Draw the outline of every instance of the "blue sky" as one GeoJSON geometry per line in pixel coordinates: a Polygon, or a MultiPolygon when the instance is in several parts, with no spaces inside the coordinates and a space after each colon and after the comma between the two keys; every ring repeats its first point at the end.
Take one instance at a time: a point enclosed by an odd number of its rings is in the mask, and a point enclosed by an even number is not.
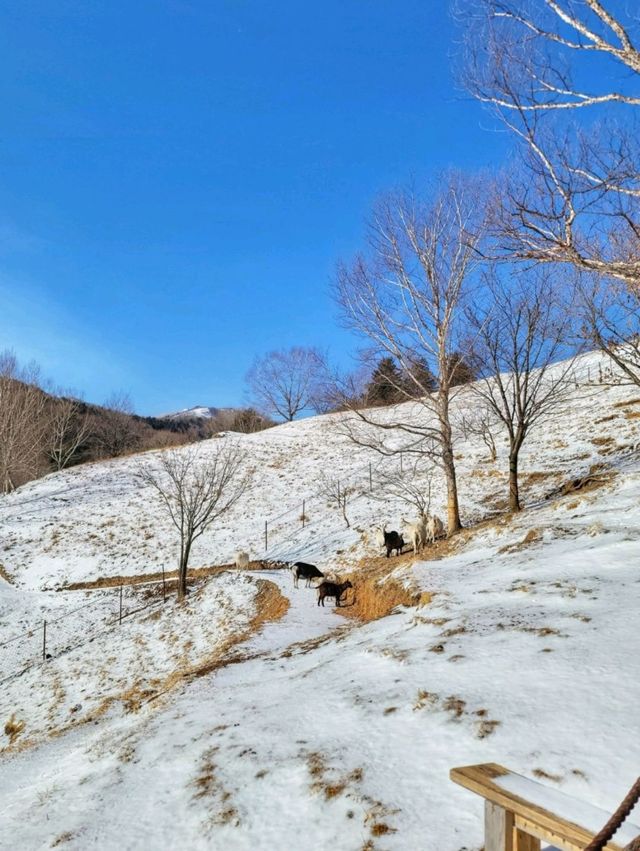
{"type": "Polygon", "coordinates": [[[335,360],[345,363],[356,343],[338,324],[328,285],[336,260],[357,250],[370,204],[380,191],[452,166],[475,169],[501,162],[509,140],[488,130],[489,118],[455,88],[451,64],[457,35],[444,2],[433,0],[325,0],[321,3],[265,0],[8,0],[0,13],[0,348],[13,347],[21,359],[37,358],[48,377],[98,403],[120,388],[131,393],[139,413],[157,413],[197,404],[230,405],[243,401],[243,377],[256,352],[302,344],[328,348],[335,360]]]}

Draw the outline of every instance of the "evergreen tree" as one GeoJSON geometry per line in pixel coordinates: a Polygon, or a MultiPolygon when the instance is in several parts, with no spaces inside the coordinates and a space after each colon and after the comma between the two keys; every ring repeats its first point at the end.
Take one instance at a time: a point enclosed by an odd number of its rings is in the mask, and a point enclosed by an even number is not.
{"type": "Polygon", "coordinates": [[[434,392],[437,388],[437,381],[425,359],[420,358],[416,358],[405,372],[403,386],[404,391],[407,398],[419,398],[424,396],[428,393],[434,392]]]}
{"type": "Polygon", "coordinates": [[[450,386],[457,386],[467,384],[476,380],[477,376],[475,369],[469,361],[460,351],[454,351],[448,357],[448,363],[450,374],[450,386]]]}
{"type": "Polygon", "coordinates": [[[404,378],[394,360],[390,357],[383,357],[378,363],[367,386],[365,393],[367,406],[384,406],[394,404],[403,400],[407,395],[403,392],[404,378]]]}

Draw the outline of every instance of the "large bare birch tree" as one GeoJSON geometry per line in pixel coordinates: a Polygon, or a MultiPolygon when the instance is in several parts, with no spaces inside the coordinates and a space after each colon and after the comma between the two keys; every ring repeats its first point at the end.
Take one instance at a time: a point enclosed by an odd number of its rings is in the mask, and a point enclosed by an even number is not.
{"type": "Polygon", "coordinates": [[[385,411],[360,409],[352,405],[353,415],[344,421],[352,439],[388,455],[404,453],[436,459],[444,472],[447,486],[448,534],[456,532],[461,527],[450,408],[455,382],[455,359],[451,355],[459,348],[463,308],[473,274],[480,260],[478,249],[483,233],[483,209],[480,184],[451,174],[426,201],[414,191],[392,192],[376,205],[369,221],[365,250],[350,263],[340,264],[336,278],[336,293],[346,324],[367,340],[373,357],[390,356],[399,366],[397,393],[415,404],[385,411]]]}

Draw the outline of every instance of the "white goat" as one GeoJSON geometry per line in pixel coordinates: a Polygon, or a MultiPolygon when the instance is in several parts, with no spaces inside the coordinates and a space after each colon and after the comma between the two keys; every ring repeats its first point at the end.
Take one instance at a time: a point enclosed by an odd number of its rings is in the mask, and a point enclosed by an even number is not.
{"type": "Polygon", "coordinates": [[[415,522],[410,523],[402,518],[403,530],[403,537],[407,538],[413,547],[414,556],[424,547],[427,537],[427,519],[422,515],[415,522]]]}
{"type": "Polygon", "coordinates": [[[386,524],[374,527],[374,536],[375,542],[378,548],[381,548],[385,546],[385,538],[386,524]]]}
{"type": "Polygon", "coordinates": [[[249,565],[249,555],[246,551],[242,551],[238,550],[235,555],[234,560],[236,568],[241,569],[247,569],[249,565]]]}
{"type": "Polygon", "coordinates": [[[437,515],[432,515],[428,517],[426,525],[426,540],[428,543],[433,544],[437,538],[441,537],[444,533],[444,526],[442,521],[437,515]]]}

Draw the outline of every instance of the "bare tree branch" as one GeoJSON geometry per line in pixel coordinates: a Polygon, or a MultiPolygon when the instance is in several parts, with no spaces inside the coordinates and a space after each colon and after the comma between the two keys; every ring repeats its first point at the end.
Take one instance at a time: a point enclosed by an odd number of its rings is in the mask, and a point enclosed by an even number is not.
{"type": "Polygon", "coordinates": [[[505,242],[504,251],[522,259],[569,264],[581,270],[611,276],[634,288],[640,279],[640,153],[630,111],[616,112],[617,121],[601,121],[601,112],[593,112],[594,122],[588,126],[584,107],[629,108],[640,106],[640,50],[634,39],[634,21],[630,11],[613,12],[613,2],[558,0],[482,0],[473,3],[460,0],[459,7],[467,13],[466,61],[463,83],[478,100],[488,104],[521,144],[523,176],[509,179],[510,192],[506,193],[499,224],[505,242]],[[582,116],[579,123],[569,121],[570,115],[582,116]],[[574,80],[590,81],[592,90],[574,80]]]}

